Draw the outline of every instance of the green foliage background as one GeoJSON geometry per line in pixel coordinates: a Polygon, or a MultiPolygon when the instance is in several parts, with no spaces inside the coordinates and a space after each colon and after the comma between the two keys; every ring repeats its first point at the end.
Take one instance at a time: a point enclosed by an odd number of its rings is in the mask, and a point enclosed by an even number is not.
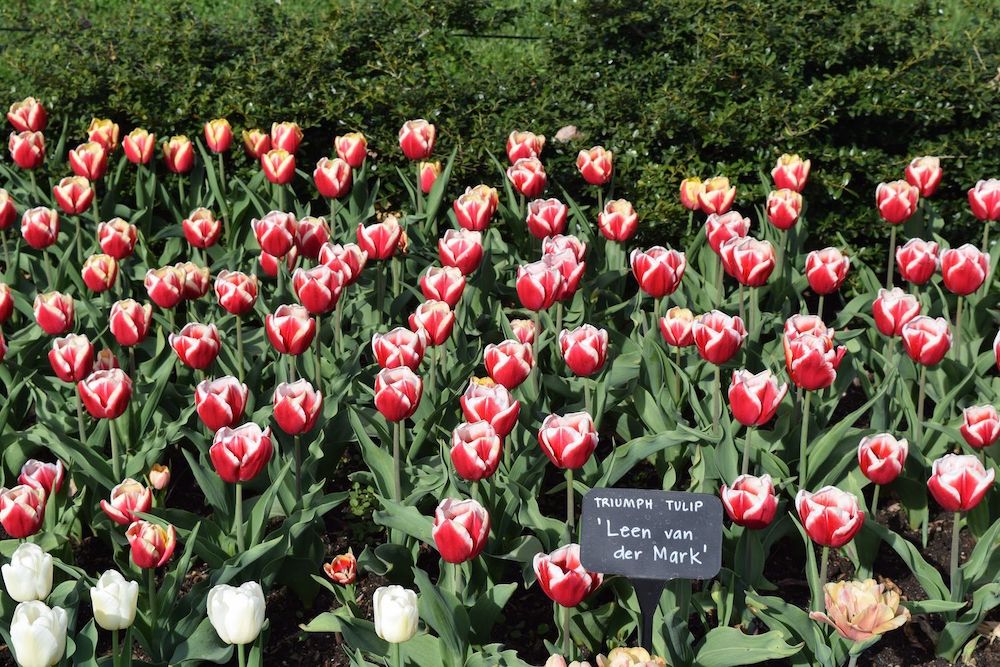
{"type": "Polygon", "coordinates": [[[648,241],[683,242],[689,219],[677,202],[677,187],[683,176],[727,174],[740,186],[737,207],[747,213],[766,196],[762,176],[781,152],[794,151],[812,158],[815,176],[806,190],[813,246],[845,241],[859,252],[884,246],[878,240],[888,232],[871,210],[875,183],[900,176],[908,159],[919,154],[942,154],[947,175],[937,198],[951,241],[974,239],[980,234],[964,204],[964,191],[979,178],[1000,176],[1000,5],[993,0],[735,0],[723,1],[679,0],[541,0],[529,3],[480,0],[386,1],[93,0],[76,2],[9,0],[0,6],[0,89],[10,101],[34,94],[71,122],[71,137],[80,136],[91,116],[112,117],[126,130],[140,124],[160,134],[198,133],[204,120],[226,115],[238,129],[291,118],[308,130],[302,167],[329,150],[333,134],[352,128],[365,132],[383,163],[399,159],[394,136],[403,119],[424,116],[438,124],[442,156],[454,145],[459,149],[453,188],[498,178],[486,152],[500,153],[511,128],[532,129],[551,137],[563,125],[576,124],[583,136],[576,142],[547,149],[546,164],[561,184],[580,195],[572,160],[578,148],[601,143],[618,153],[617,194],[634,200],[648,241]]]}

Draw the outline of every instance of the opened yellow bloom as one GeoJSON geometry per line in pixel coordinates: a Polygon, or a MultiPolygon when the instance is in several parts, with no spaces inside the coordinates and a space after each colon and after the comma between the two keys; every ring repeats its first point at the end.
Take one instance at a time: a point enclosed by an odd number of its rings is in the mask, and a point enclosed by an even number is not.
{"type": "Polygon", "coordinates": [[[851,641],[862,642],[871,638],[902,626],[910,619],[910,613],[905,607],[901,607],[899,594],[892,590],[887,591],[884,586],[871,579],[861,581],[827,583],[824,587],[826,613],[812,612],[809,617],[833,626],[841,636],[851,641]]]}

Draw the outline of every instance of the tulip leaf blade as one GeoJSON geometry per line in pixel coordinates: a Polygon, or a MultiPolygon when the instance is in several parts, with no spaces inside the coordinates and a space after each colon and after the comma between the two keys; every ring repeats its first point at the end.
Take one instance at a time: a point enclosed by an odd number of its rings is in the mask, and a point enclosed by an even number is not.
{"type": "Polygon", "coordinates": [[[787,644],[780,633],[774,630],[758,635],[748,635],[736,628],[723,626],[712,629],[706,636],[695,657],[695,664],[699,667],[734,667],[790,657],[801,650],[803,643],[792,645],[787,644]]]}

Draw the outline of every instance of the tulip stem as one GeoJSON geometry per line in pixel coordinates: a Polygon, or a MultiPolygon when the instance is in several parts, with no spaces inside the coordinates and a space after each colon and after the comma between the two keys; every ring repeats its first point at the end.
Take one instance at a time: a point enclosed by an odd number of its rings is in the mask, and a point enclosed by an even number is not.
{"type": "Polygon", "coordinates": [[[739,294],[739,314],[740,318],[743,322],[748,323],[746,315],[745,296],[745,287],[741,281],[738,288],[739,294]]]}
{"type": "Polygon", "coordinates": [[[116,629],[112,631],[112,665],[116,666],[120,663],[119,631],[116,629]]]}
{"type": "Polygon", "coordinates": [[[817,316],[821,319],[823,318],[824,308],[825,295],[820,295],[818,300],[817,311],[817,316]]]}
{"type": "Polygon", "coordinates": [[[824,589],[827,582],[828,572],[828,566],[830,547],[824,545],[821,552],[821,561],[819,571],[818,591],[814,600],[814,611],[823,611],[824,589]]]}
{"type": "Polygon", "coordinates": [[[807,455],[808,428],[811,396],[811,391],[804,391],[805,396],[802,402],[802,421],[800,437],[799,482],[800,480],[800,489],[804,489],[808,478],[807,455]]]}
{"type": "Polygon", "coordinates": [[[336,240],[338,237],[339,232],[338,209],[338,202],[336,198],[332,197],[329,200],[329,207],[331,223],[331,231],[332,237],[336,240]]]}
{"type": "MultiPolygon", "coordinates": [[[[151,567],[147,569],[148,594],[149,598],[150,621],[149,625],[151,638],[155,638],[158,612],[155,568],[151,567]]],[[[154,657],[155,659],[157,651],[153,648],[154,657]]],[[[151,648],[155,646],[155,642],[151,642],[151,648]]]]}
{"type": "Polygon", "coordinates": [[[123,480],[122,474],[121,463],[119,457],[119,449],[118,438],[115,426],[115,419],[108,419],[111,450],[111,455],[114,478],[117,483],[123,480]]]}
{"type": "Polygon", "coordinates": [[[896,234],[897,230],[895,225],[891,226],[889,251],[887,260],[886,279],[886,290],[891,289],[893,282],[893,270],[896,240],[896,234]]]}
{"type": "Polygon", "coordinates": [[[316,328],[314,354],[314,368],[315,386],[316,390],[322,392],[321,357],[321,318],[318,313],[315,317],[316,328]]]}
{"type": "Polygon", "coordinates": [[[50,290],[55,290],[57,286],[54,281],[54,272],[51,260],[50,253],[45,250],[42,250],[42,254],[44,259],[44,268],[47,280],[50,290]]]}
{"type": "Polygon", "coordinates": [[[962,322],[964,299],[961,295],[957,300],[954,325],[954,345],[956,352],[956,356],[959,362],[961,362],[963,357],[961,345],[962,322]]]}
{"type": "Polygon", "coordinates": [[[81,444],[86,444],[87,439],[84,419],[82,398],[81,397],[79,391],[76,392],[77,397],[76,406],[78,429],[81,444]]]}
{"type": "Polygon", "coordinates": [[[393,642],[391,644],[393,657],[392,662],[395,667],[403,667],[403,661],[402,661],[400,645],[399,643],[393,642]]]}
{"type": "Polygon", "coordinates": [[[6,230],[0,230],[0,237],[2,237],[3,252],[4,258],[4,272],[10,275],[12,266],[11,263],[10,254],[8,244],[8,240],[6,230]]]}
{"type": "Polygon", "coordinates": [[[395,422],[392,424],[393,436],[393,457],[394,479],[394,501],[398,503],[402,502],[401,485],[400,460],[400,430],[401,422],[395,422]]]}
{"type": "Polygon", "coordinates": [[[950,593],[951,601],[956,602],[960,601],[961,597],[961,581],[959,575],[959,559],[960,543],[961,513],[956,511],[953,516],[952,538],[950,560],[950,593]]]}
{"type": "Polygon", "coordinates": [[[848,667],[856,667],[859,656],[858,654],[851,653],[849,660],[848,667]]]}
{"type": "Polygon", "coordinates": [[[341,299],[338,299],[335,309],[334,343],[335,356],[339,357],[342,348],[341,339],[342,334],[341,330],[342,326],[342,320],[343,304],[341,303],[341,299]]]}
{"type": "Polygon", "coordinates": [[[982,252],[988,252],[989,246],[989,239],[990,229],[992,222],[987,220],[984,225],[982,244],[982,252]]]}
{"type": "Polygon", "coordinates": [[[681,385],[680,381],[681,371],[681,346],[675,346],[675,367],[673,370],[673,392],[676,404],[679,410],[681,399],[681,385]]]}
{"type": "Polygon", "coordinates": [[[33,169],[28,170],[30,180],[31,188],[30,198],[35,198],[37,191],[36,177],[33,169]]]}
{"type": "Polygon", "coordinates": [[[236,318],[236,334],[238,358],[238,376],[241,384],[243,383],[245,378],[244,361],[244,350],[242,326],[242,318],[238,315],[236,318]]]}
{"type": "Polygon", "coordinates": [[[561,333],[563,326],[563,305],[561,300],[556,302],[556,322],[555,333],[557,336],[561,333]]]}
{"type": "Polygon", "coordinates": [[[294,451],[296,491],[297,498],[301,499],[302,493],[302,480],[301,465],[302,461],[300,436],[297,434],[293,437],[294,447],[294,451]]]}
{"type": "Polygon", "coordinates": [[[566,500],[567,526],[569,533],[569,541],[572,543],[575,531],[575,521],[574,512],[575,508],[574,487],[574,472],[572,468],[565,469],[566,489],[566,500]]]}
{"type": "Polygon", "coordinates": [[[246,667],[246,649],[244,644],[239,644],[237,647],[238,661],[239,667],[246,667]]]}
{"type": "Polygon", "coordinates": [[[926,395],[926,365],[921,365],[918,387],[917,416],[916,422],[914,426],[914,442],[919,451],[922,451],[922,437],[925,399],[926,395]]]}
{"type": "Polygon", "coordinates": [[[563,609],[563,651],[567,660],[572,659],[571,652],[572,648],[571,633],[571,607],[565,606],[563,609]]]}
{"type": "Polygon", "coordinates": [[[717,304],[720,308],[724,300],[724,296],[723,271],[723,267],[721,255],[717,255],[716,272],[716,284],[715,284],[717,296],[717,304]]]}
{"type": "Polygon", "coordinates": [[[721,371],[719,366],[715,364],[714,369],[713,396],[712,399],[712,428],[720,423],[722,402],[721,391],[721,371]]]}
{"type": "Polygon", "coordinates": [[[287,355],[287,382],[292,383],[297,379],[295,355],[287,355]]]}
{"type": "Polygon", "coordinates": [[[753,426],[746,426],[745,442],[742,461],[741,474],[745,475],[748,474],[749,468],[751,446],[752,440],[753,426]]]}
{"type": "Polygon", "coordinates": [[[879,500],[881,485],[876,484],[873,494],[871,508],[871,518],[877,522],[877,516],[879,500]]]}
{"type": "Polygon", "coordinates": [[[238,553],[242,554],[245,548],[243,515],[243,490],[241,481],[235,484],[235,492],[236,496],[235,501],[234,520],[234,524],[237,542],[238,553]]]}

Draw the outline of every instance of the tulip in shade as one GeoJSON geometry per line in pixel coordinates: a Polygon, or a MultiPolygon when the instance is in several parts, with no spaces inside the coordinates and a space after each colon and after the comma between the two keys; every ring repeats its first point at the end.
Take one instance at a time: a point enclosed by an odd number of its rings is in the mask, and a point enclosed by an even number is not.
{"type": "Polygon", "coordinates": [[[354,169],[360,168],[363,164],[367,155],[367,139],[361,132],[351,132],[334,138],[334,146],[338,157],[345,161],[354,169]]]}
{"type": "Polygon", "coordinates": [[[108,151],[101,143],[91,141],[82,144],[68,153],[68,161],[75,175],[79,178],[90,181],[98,181],[106,174],[108,163],[108,151]]]}
{"type": "Polygon", "coordinates": [[[900,475],[908,455],[908,442],[904,439],[897,439],[889,433],[884,433],[865,437],[859,442],[858,455],[859,466],[863,475],[875,484],[882,485],[890,484],[900,475]]]}
{"type": "Polygon", "coordinates": [[[94,617],[98,626],[107,631],[117,631],[129,628],[134,622],[136,613],[139,587],[137,582],[126,580],[123,575],[116,570],[108,570],[102,574],[96,583],[95,587],[90,588],[91,601],[94,612],[94,617]]]}
{"type": "Polygon", "coordinates": [[[699,209],[698,197],[704,190],[704,185],[699,177],[690,177],[685,179],[681,182],[679,195],[682,206],[692,211],[699,209]]]}
{"type": "Polygon", "coordinates": [[[97,352],[93,368],[94,371],[105,370],[111,370],[120,368],[120,365],[114,351],[106,347],[97,352]]]}
{"type": "Polygon", "coordinates": [[[608,334],[606,329],[598,329],[589,324],[585,324],[571,331],[563,329],[559,336],[559,343],[564,360],[571,371],[576,375],[582,377],[588,377],[600,370],[605,364],[608,348],[608,334]]]}
{"type": "Polygon", "coordinates": [[[970,209],[974,216],[982,221],[995,221],[1000,219],[1000,179],[979,180],[976,185],[968,191],[968,198],[970,209]]]}
{"type": "Polygon", "coordinates": [[[67,336],[54,339],[48,357],[54,373],[62,381],[75,383],[89,375],[93,367],[94,355],[94,349],[86,335],[71,334],[67,336]]]}
{"type": "Polygon", "coordinates": [[[203,129],[206,144],[211,151],[215,153],[224,153],[228,151],[231,145],[233,138],[233,133],[231,125],[228,120],[224,118],[210,120],[204,124],[203,129]]]}
{"type": "Polygon", "coordinates": [[[0,489],[0,524],[10,537],[16,539],[26,538],[36,533],[41,527],[44,518],[46,502],[44,490],[25,484],[21,484],[9,489],[4,488],[0,489]]]}
{"type": "Polygon", "coordinates": [[[19,545],[10,558],[10,562],[1,567],[5,591],[17,602],[25,602],[45,599],[52,589],[53,569],[53,556],[45,553],[37,544],[26,542],[19,545]]]}
{"type": "Polygon", "coordinates": [[[480,232],[463,229],[456,230],[450,229],[445,232],[443,236],[438,242],[439,259],[443,265],[458,268],[462,274],[468,276],[477,269],[481,262],[483,255],[482,237],[480,232]]]}
{"type": "Polygon", "coordinates": [[[123,139],[122,143],[123,149],[127,159],[134,164],[148,164],[152,158],[156,140],[155,135],[148,132],[144,129],[140,128],[135,128],[123,139]]]}
{"type": "Polygon", "coordinates": [[[303,138],[303,133],[300,127],[297,123],[286,121],[272,124],[270,135],[270,143],[273,149],[280,149],[292,154],[296,152],[303,138]]]}
{"type": "Polygon", "coordinates": [[[534,361],[531,343],[522,343],[517,340],[505,340],[498,344],[488,344],[484,351],[484,363],[490,377],[497,383],[509,389],[513,389],[520,385],[528,376],[534,366],[534,361]]]}
{"type": "Polygon", "coordinates": [[[506,170],[507,177],[514,189],[521,195],[530,199],[540,197],[547,184],[547,177],[543,164],[536,158],[523,158],[518,160],[506,170]]]}
{"type": "Polygon", "coordinates": [[[224,427],[217,431],[209,451],[209,456],[216,471],[223,481],[229,483],[238,483],[252,480],[264,469],[271,458],[273,451],[270,428],[261,429],[257,424],[247,423],[235,429],[224,427]]]}
{"type": "Polygon", "coordinates": [[[442,171],[442,167],[440,161],[421,161],[418,165],[419,185],[421,192],[425,194],[429,194],[435,183],[442,171]]]}
{"type": "Polygon", "coordinates": [[[183,327],[179,333],[169,335],[169,343],[176,353],[179,359],[186,365],[195,369],[205,369],[213,363],[218,355],[221,345],[216,326],[191,322],[183,327]]]}
{"type": "Polygon", "coordinates": [[[816,543],[831,548],[839,548],[851,540],[861,528],[865,517],[864,513],[860,508],[856,497],[833,486],[827,486],[814,493],[810,493],[804,489],[800,490],[795,499],[797,513],[808,536],[816,543]]]}
{"type": "Polygon", "coordinates": [[[609,182],[613,174],[613,153],[600,146],[595,146],[587,150],[581,150],[577,156],[576,165],[581,175],[589,185],[602,186],[609,182]]]}
{"type": "Polygon", "coordinates": [[[503,441],[488,421],[464,422],[458,425],[452,433],[451,459],[457,473],[465,480],[476,481],[490,477],[498,468],[503,445],[503,441]]]}
{"type": "Polygon", "coordinates": [[[374,388],[374,400],[376,408],[388,421],[397,422],[407,419],[416,411],[420,401],[423,387],[421,378],[406,366],[402,366],[394,368],[383,368],[376,377],[374,388]]]}
{"type": "Polygon", "coordinates": [[[349,193],[352,185],[352,172],[350,164],[340,158],[331,159],[324,157],[319,160],[313,174],[315,184],[321,196],[332,199],[337,199],[349,193]]]}
{"type": "Polygon", "coordinates": [[[545,136],[528,131],[512,131],[509,135],[507,140],[506,149],[508,159],[512,164],[523,158],[540,158],[543,149],[546,141],[545,136]]]}
{"type": "Polygon", "coordinates": [[[270,136],[259,128],[256,128],[242,131],[242,139],[246,156],[253,160],[257,160],[264,154],[271,150],[271,140],[270,136]]]}
{"type": "Polygon", "coordinates": [[[453,210],[457,221],[462,229],[477,232],[481,232],[487,228],[498,207],[499,197],[496,189],[485,185],[479,185],[473,188],[469,188],[453,202],[453,210]]]}
{"type": "Polygon", "coordinates": [[[19,168],[29,170],[37,168],[43,163],[45,156],[45,145],[44,138],[41,132],[24,131],[19,133],[10,133],[8,147],[13,161],[19,168]]]}
{"type": "Polygon", "coordinates": [[[557,199],[550,199],[535,199],[528,204],[526,216],[526,224],[529,232],[535,237],[542,239],[565,232],[568,211],[568,207],[557,199]]]}
{"type": "Polygon", "coordinates": [[[321,217],[307,216],[298,220],[295,230],[294,244],[303,256],[312,259],[316,259],[323,245],[330,242],[330,231],[325,219],[321,217]]]}
{"type": "Polygon", "coordinates": [[[991,467],[988,471],[976,456],[968,455],[947,454],[933,462],[931,476],[928,481],[928,488],[936,501],[944,510],[951,512],[958,512],[971,510],[981,502],[993,484],[996,471],[991,467]]]}
{"type": "Polygon", "coordinates": [[[735,186],[731,186],[728,178],[721,176],[716,176],[705,181],[702,189],[698,194],[698,203],[701,211],[707,215],[714,214],[723,214],[729,211],[735,198],[736,190],[735,186]]]}
{"type": "Polygon", "coordinates": [[[486,545],[490,529],[490,518],[488,513],[475,499],[459,500],[447,498],[440,502],[435,512],[432,530],[432,536],[443,560],[450,563],[462,563],[478,556],[486,545]]]}
{"type": "Polygon", "coordinates": [[[655,246],[644,251],[638,248],[633,250],[630,256],[630,262],[633,273],[641,289],[650,296],[657,299],[675,292],[679,285],[686,267],[685,253],[659,246],[655,246]]]}
{"type": "Polygon", "coordinates": [[[801,192],[807,181],[810,171],[811,164],[810,160],[802,160],[798,154],[783,154],[777,161],[776,165],[771,172],[772,178],[778,188],[801,192]]]}
{"type": "Polygon", "coordinates": [[[60,492],[64,480],[65,470],[62,462],[46,463],[33,459],[29,459],[22,466],[18,479],[19,483],[44,491],[46,501],[52,494],[60,492]]]}
{"type": "Polygon", "coordinates": [[[526,309],[534,311],[546,310],[559,299],[563,290],[564,282],[563,275],[558,264],[553,262],[550,255],[548,260],[539,261],[518,267],[516,283],[516,290],[522,306],[526,309]]]}
{"type": "Polygon", "coordinates": [[[194,150],[192,142],[185,136],[181,135],[171,137],[162,144],[163,160],[169,172],[180,174],[187,173],[193,167],[194,157],[194,150]]]}
{"type": "Polygon", "coordinates": [[[436,346],[443,345],[451,334],[455,320],[455,314],[447,303],[443,301],[431,299],[419,305],[414,313],[409,316],[409,324],[411,331],[422,333],[426,340],[427,345],[436,346]]]}
{"type": "Polygon", "coordinates": [[[109,119],[103,119],[93,118],[87,130],[88,140],[100,144],[109,154],[115,151],[118,144],[120,133],[120,128],[118,124],[109,119]]]}
{"type": "Polygon", "coordinates": [[[2,361],[6,355],[7,351],[7,345],[6,341],[3,336],[2,331],[0,331],[0,361],[2,361]]]}
{"type": "Polygon", "coordinates": [[[940,362],[950,349],[952,342],[952,334],[948,323],[942,318],[933,318],[926,316],[919,316],[914,318],[902,327],[901,332],[904,348],[911,359],[924,366],[933,366],[940,362]]]}
{"type": "Polygon", "coordinates": [[[760,426],[771,420],[788,390],[787,384],[779,384],[774,375],[767,369],[755,375],[745,370],[734,371],[728,394],[730,405],[734,418],[745,426],[760,426]]]}
{"type": "Polygon", "coordinates": [[[810,613],[810,618],[827,624],[833,627],[841,637],[852,642],[864,642],[902,626],[910,620],[910,612],[906,607],[900,606],[900,594],[893,590],[886,590],[884,585],[872,579],[861,581],[846,581],[824,584],[825,613],[815,611],[810,613]]]}
{"type": "Polygon", "coordinates": [[[598,216],[598,226],[603,236],[610,241],[621,243],[628,240],[636,233],[638,226],[638,216],[631,203],[624,199],[616,199],[606,203],[603,210],[598,216]]]}
{"type": "Polygon", "coordinates": [[[505,438],[512,430],[517,420],[520,410],[520,403],[513,398],[509,390],[488,378],[473,378],[460,400],[462,411],[467,421],[472,422],[483,420],[488,421],[501,438],[505,438]]]}
{"type": "Polygon", "coordinates": [[[775,516],[778,504],[771,478],[767,473],[759,477],[745,474],[736,478],[731,486],[721,485],[720,497],[728,515],[735,524],[752,529],[760,529],[770,525],[775,516]]]}
{"type": "Polygon", "coordinates": [[[98,223],[98,238],[101,249],[106,254],[118,260],[123,259],[131,255],[135,247],[138,235],[136,227],[120,218],[113,218],[111,221],[98,223]]]}
{"type": "Polygon", "coordinates": [[[538,440],[542,450],[554,465],[562,469],[577,469],[583,467],[589,459],[598,444],[598,437],[592,417],[587,412],[577,412],[562,416],[551,414],[543,421],[538,434],[538,440]]]}
{"type": "Polygon", "coordinates": [[[8,228],[13,224],[17,217],[17,206],[9,193],[4,189],[0,188],[0,230],[4,230],[8,228]]]}
{"type": "Polygon", "coordinates": [[[224,270],[218,274],[214,286],[219,305],[233,315],[242,316],[251,311],[258,295],[258,284],[256,276],[238,272],[224,270]]]}
{"type": "Polygon", "coordinates": [[[742,285],[753,287],[758,287],[766,283],[775,266],[776,260],[773,246],[767,241],[759,241],[750,237],[737,237],[725,241],[720,247],[719,252],[723,266],[728,274],[735,278],[742,285]]]}
{"type": "Polygon", "coordinates": [[[940,263],[943,282],[946,288],[956,295],[963,296],[973,293],[981,287],[989,272],[990,257],[988,253],[984,253],[971,244],[965,244],[959,248],[945,250],[941,255],[940,263]]]}
{"type": "Polygon", "coordinates": [[[273,314],[268,314],[265,318],[265,329],[269,339],[276,351],[282,354],[299,355],[308,350],[316,331],[316,322],[302,305],[280,305],[273,314]]]}
{"type": "Polygon", "coordinates": [[[350,548],[346,553],[335,556],[331,562],[324,564],[323,568],[328,578],[338,584],[346,586],[352,584],[356,581],[357,573],[357,560],[350,548]]]}
{"type": "Polygon", "coordinates": [[[20,101],[12,103],[9,108],[6,117],[16,131],[21,132],[27,131],[40,132],[46,128],[48,118],[46,109],[40,101],[33,97],[28,97],[20,101]]]}
{"type": "Polygon", "coordinates": [[[734,210],[724,214],[710,214],[706,220],[705,227],[706,238],[710,246],[716,253],[720,255],[722,244],[731,239],[747,237],[750,227],[750,220],[734,210]]]}
{"type": "Polygon", "coordinates": [[[231,376],[226,376],[212,380],[207,379],[202,381],[197,385],[195,393],[195,401],[196,411],[208,430],[215,432],[224,427],[234,427],[242,420],[248,397],[248,387],[231,376]]]}
{"type": "Polygon", "coordinates": [[[533,321],[525,319],[515,319],[510,321],[511,329],[515,336],[520,342],[529,344],[534,343],[536,331],[535,325],[533,321]]]}
{"type": "Polygon", "coordinates": [[[900,224],[909,218],[915,212],[919,198],[919,189],[903,180],[892,181],[894,182],[880,183],[877,187],[875,195],[876,203],[880,215],[887,222],[893,225],[900,224]]]}
{"type": "Polygon", "coordinates": [[[276,388],[272,400],[275,420],[283,431],[291,435],[297,435],[308,432],[313,429],[322,411],[322,393],[314,388],[311,383],[304,379],[300,379],[296,382],[279,384],[276,388]]]}
{"type": "Polygon", "coordinates": [[[105,254],[91,255],[85,261],[81,273],[83,281],[87,288],[96,293],[102,293],[112,288],[116,282],[119,269],[118,262],[111,256],[105,254]]]}
{"type": "Polygon", "coordinates": [[[72,297],[67,294],[56,292],[48,292],[36,296],[33,305],[34,318],[41,329],[50,335],[60,335],[66,333],[72,328],[74,321],[74,303],[72,297]]]}
{"type": "Polygon", "coordinates": [[[819,295],[827,295],[839,290],[845,279],[850,266],[850,260],[837,248],[829,247],[824,249],[810,252],[807,256],[805,264],[807,279],[812,290],[819,295]]]}
{"type": "Polygon", "coordinates": [[[981,406],[970,406],[963,411],[963,423],[960,429],[962,436],[969,445],[975,448],[983,448],[993,445],[1000,437],[1000,416],[995,408],[991,404],[981,406]]]}
{"type": "Polygon", "coordinates": [[[128,526],[139,519],[136,513],[146,513],[151,509],[153,496],[151,489],[132,478],[128,478],[115,486],[111,491],[109,500],[101,500],[100,505],[103,512],[114,522],[123,526],[128,526]]]}
{"type": "Polygon", "coordinates": [[[151,485],[156,491],[161,491],[169,485],[171,475],[170,470],[167,466],[160,464],[153,464],[150,469],[148,476],[151,485]]]}
{"type": "Polygon", "coordinates": [[[403,230],[395,216],[389,215],[383,221],[367,226],[359,224],[356,235],[359,247],[366,253],[368,258],[374,260],[385,260],[395,255],[403,232],[403,230]]]}
{"type": "Polygon", "coordinates": [[[802,195],[796,191],[788,189],[780,189],[769,193],[766,203],[766,211],[769,222],[776,228],[782,230],[787,230],[793,227],[799,219],[803,203],[802,195]]]}
{"type": "Polygon", "coordinates": [[[86,178],[75,176],[61,179],[53,188],[53,198],[61,210],[68,215],[77,215],[87,210],[94,200],[94,191],[90,183],[86,178]]]}
{"type": "Polygon", "coordinates": [[[563,607],[575,607],[600,586],[604,575],[587,571],[580,562],[580,546],[574,543],[560,548],[549,554],[537,553],[533,560],[533,568],[542,591],[552,600],[563,607]]]}
{"type": "Polygon", "coordinates": [[[740,349],[747,334],[745,327],[741,318],[737,316],[730,317],[717,309],[698,317],[691,326],[692,337],[701,357],[710,363],[720,365],[730,360],[740,349]]]}
{"type": "Polygon", "coordinates": [[[831,337],[807,333],[798,335],[792,338],[786,333],[783,342],[787,368],[790,378],[796,386],[809,391],[824,389],[832,385],[836,377],[836,372],[846,352],[845,346],[835,347],[831,337]]]}
{"type": "Polygon", "coordinates": [[[58,212],[53,209],[39,206],[25,211],[21,220],[21,235],[31,247],[39,250],[51,246],[56,242],[60,228],[60,220],[58,212]]]}
{"type": "Polygon", "coordinates": [[[434,148],[436,137],[436,129],[434,125],[423,119],[407,120],[400,129],[398,135],[399,145],[406,158],[412,161],[425,160],[431,156],[434,148]]]}
{"type": "Polygon", "coordinates": [[[876,326],[882,334],[890,337],[901,336],[904,326],[920,314],[921,307],[917,298],[913,295],[904,292],[897,287],[890,290],[880,289],[877,297],[873,303],[872,309],[876,326]]]}
{"type": "Polygon", "coordinates": [[[209,592],[207,599],[207,612],[209,620],[216,632],[224,643],[242,646],[254,642],[260,633],[265,620],[265,598],[260,584],[256,582],[247,582],[238,587],[223,584],[213,587],[209,592]]]}
{"type": "Polygon", "coordinates": [[[222,224],[209,209],[203,207],[192,211],[190,215],[182,221],[182,230],[188,243],[197,248],[207,248],[215,245],[221,236],[222,224]]]}
{"type": "Polygon", "coordinates": [[[13,311],[14,303],[13,295],[9,286],[4,283],[0,283],[0,325],[5,324],[10,317],[13,311]]]}
{"type": "Polygon", "coordinates": [[[10,642],[13,655],[20,667],[51,667],[58,664],[63,658],[66,650],[68,619],[66,611],[60,607],[49,607],[39,600],[19,603],[14,611],[10,625],[10,642]]]}
{"type": "Polygon", "coordinates": [[[293,286],[300,303],[312,314],[317,315],[331,312],[336,306],[342,290],[341,275],[321,263],[310,269],[296,269],[293,275],[293,286]]]}
{"type": "Polygon", "coordinates": [[[693,327],[695,319],[693,313],[689,309],[678,307],[671,307],[659,321],[660,332],[666,343],[674,347],[686,347],[694,344],[693,327]]]}
{"type": "Polygon", "coordinates": [[[373,597],[373,607],[375,630],[377,635],[385,641],[394,644],[402,643],[415,636],[419,619],[417,594],[413,591],[396,585],[385,587],[381,587],[376,590],[373,597]]]}
{"type": "Polygon", "coordinates": [[[289,183],[294,179],[295,173],[295,158],[294,154],[280,148],[274,148],[260,156],[261,167],[268,181],[277,185],[285,185],[289,183]]]}
{"type": "Polygon", "coordinates": [[[902,277],[905,281],[918,285],[922,285],[929,281],[936,271],[939,264],[939,247],[937,243],[915,238],[910,240],[896,251],[896,263],[902,277]]]}

